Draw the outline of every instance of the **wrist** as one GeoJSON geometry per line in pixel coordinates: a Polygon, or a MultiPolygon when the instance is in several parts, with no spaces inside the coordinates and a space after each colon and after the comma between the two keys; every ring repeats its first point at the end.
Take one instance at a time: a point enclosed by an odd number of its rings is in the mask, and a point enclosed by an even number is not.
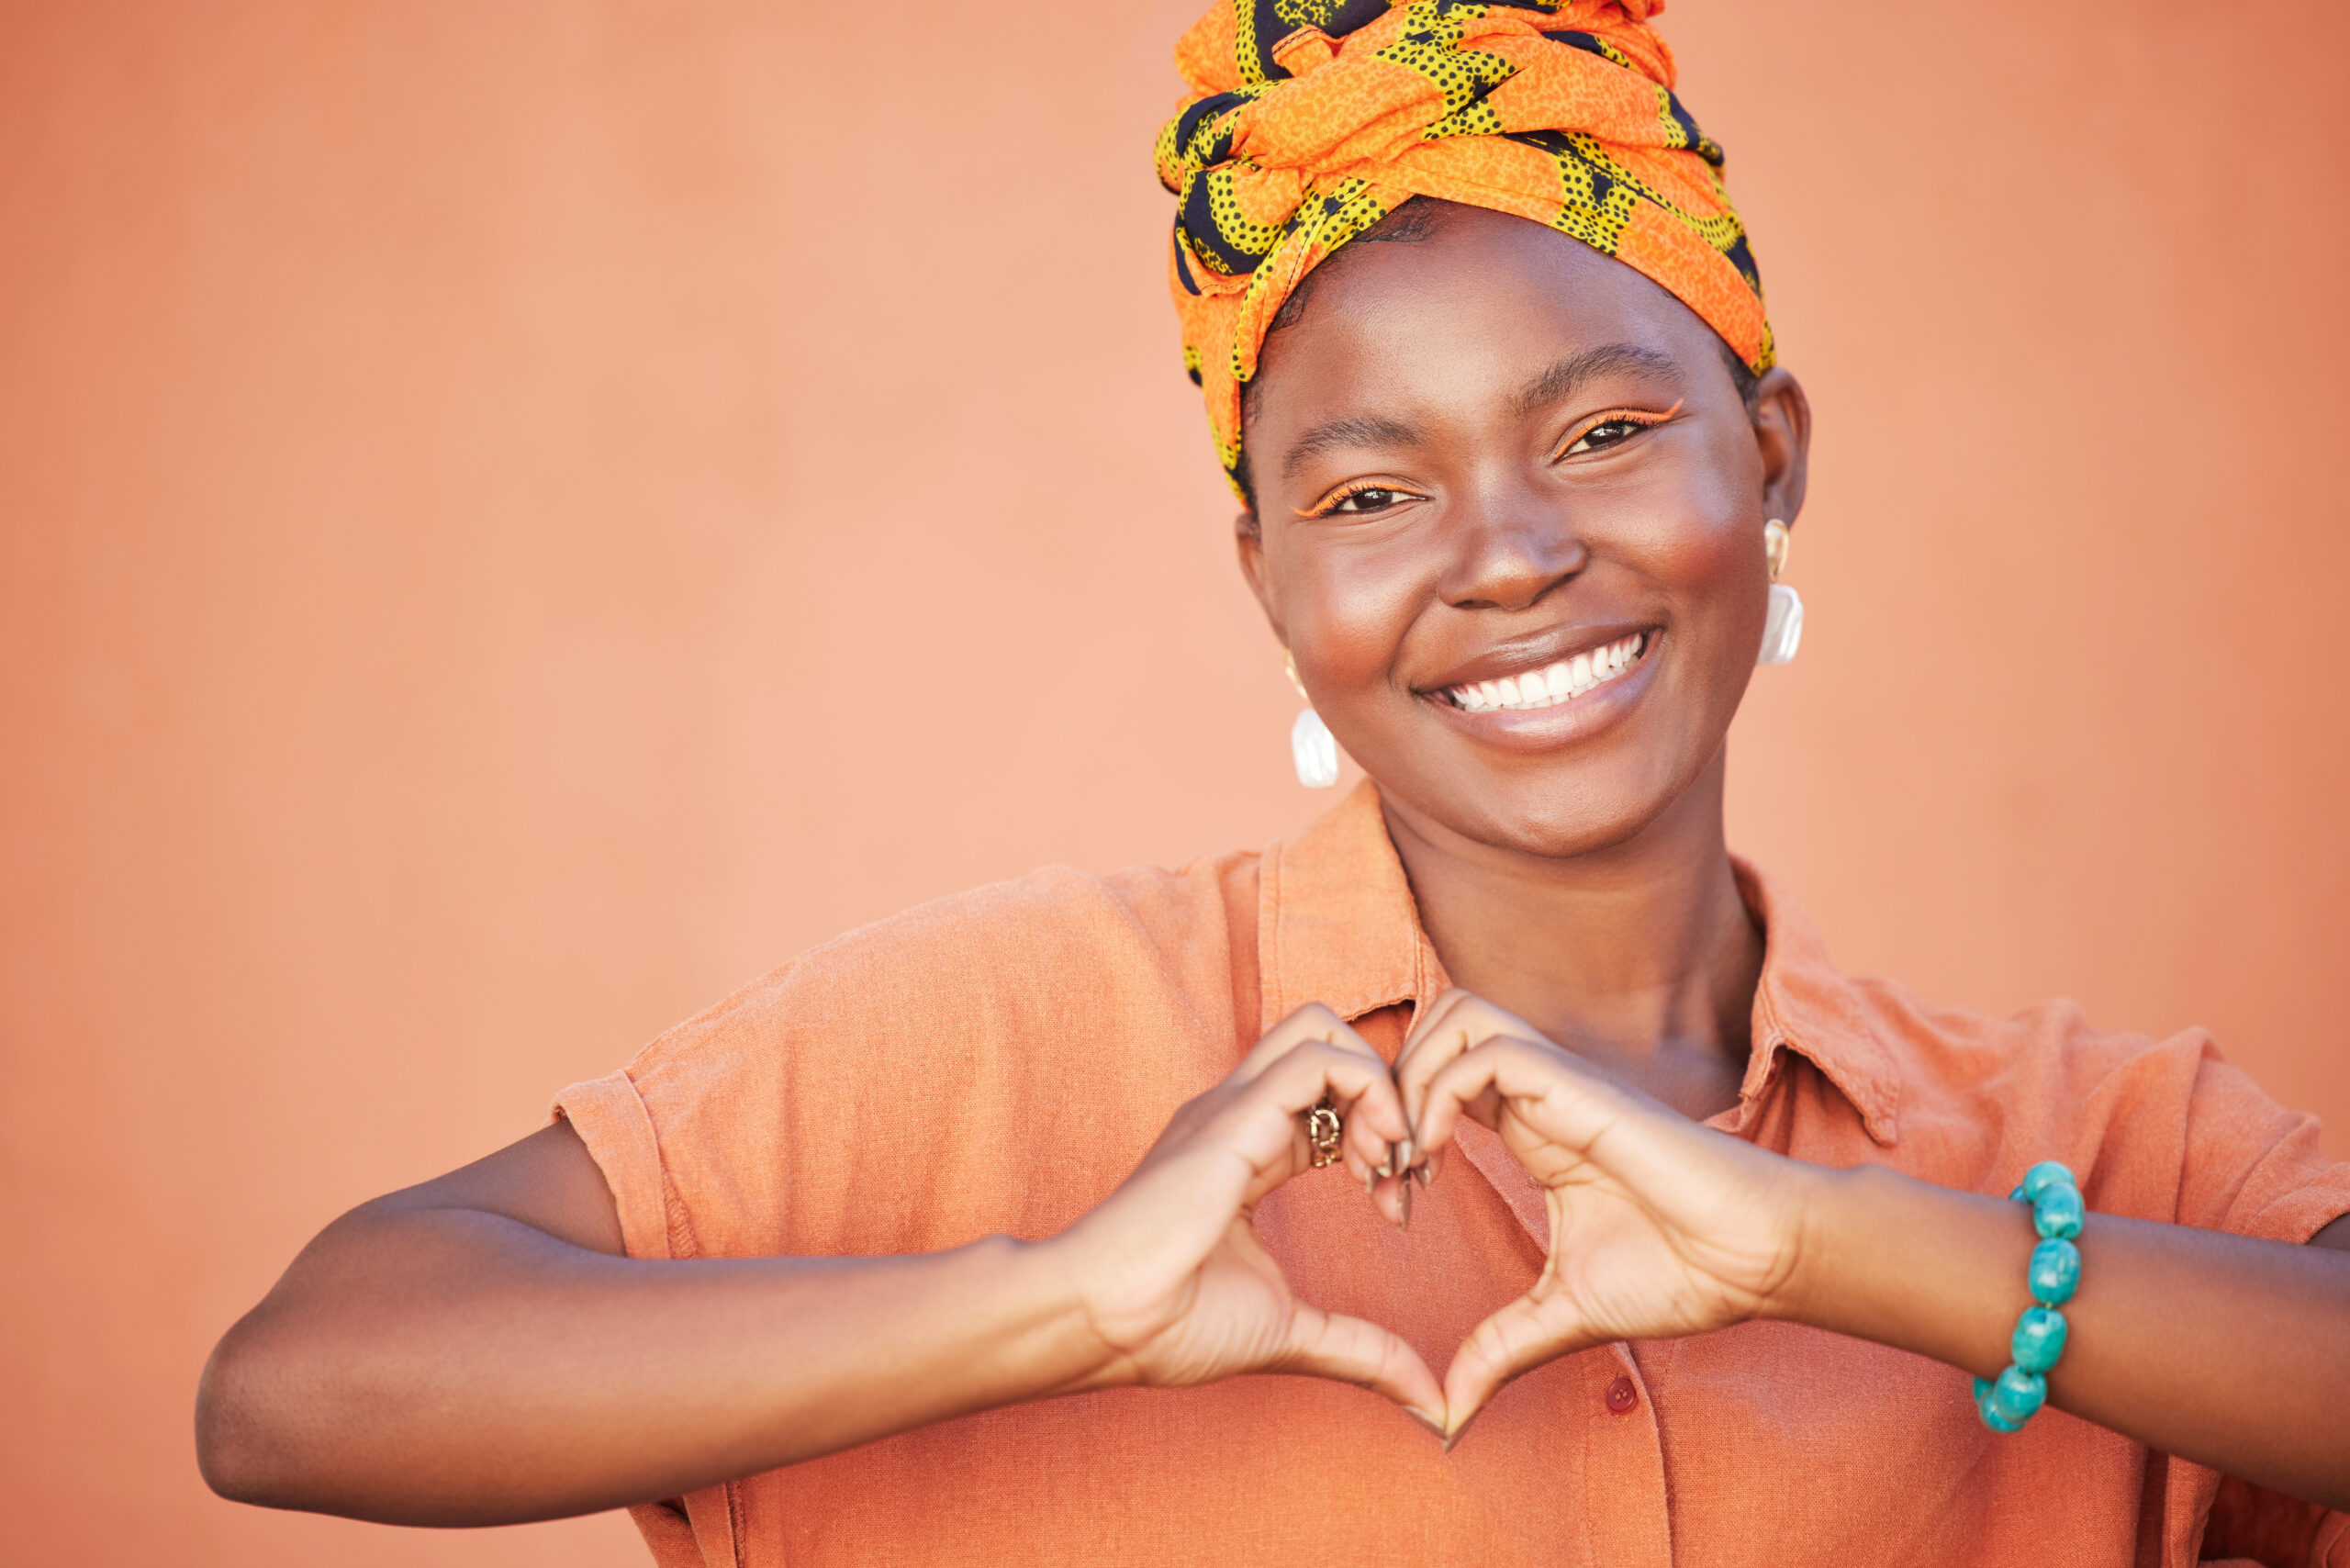
{"type": "Polygon", "coordinates": [[[992,1349],[1002,1383],[996,1403],[1048,1397],[1112,1384],[1102,1378],[1108,1357],[1093,1330],[1081,1295],[1074,1287],[1069,1260],[1057,1240],[1027,1241],[998,1235],[968,1244],[956,1252],[959,1266],[937,1286],[962,1304],[959,1311],[976,1327],[985,1323],[981,1342],[992,1349]]]}
{"type": "Polygon", "coordinates": [[[1076,1227],[1039,1242],[1013,1244],[1023,1249],[1017,1266],[1029,1276],[1037,1304],[1054,1326],[1060,1381],[1050,1392],[1067,1394],[1132,1385],[1141,1381],[1130,1349],[1105,1327],[1105,1310],[1092,1286],[1102,1269],[1076,1227]]]}
{"type": "Polygon", "coordinates": [[[2006,1363],[2008,1342],[2017,1314],[2031,1302],[2022,1286],[2025,1260],[2036,1240],[2028,1209],[2010,1203],[1923,1182],[1881,1166],[1863,1166],[1845,1170],[1815,1170],[1805,1193],[1796,1263],[1765,1315],[1915,1351],[1980,1375],[1995,1375],[2006,1363]]]}
{"type": "Polygon", "coordinates": [[[1840,1289],[1839,1260],[1851,1218],[1851,1185],[1860,1171],[1790,1162],[1791,1219],[1786,1264],[1779,1281],[1759,1304],[1755,1317],[1820,1326],[1821,1305],[1840,1289]]]}

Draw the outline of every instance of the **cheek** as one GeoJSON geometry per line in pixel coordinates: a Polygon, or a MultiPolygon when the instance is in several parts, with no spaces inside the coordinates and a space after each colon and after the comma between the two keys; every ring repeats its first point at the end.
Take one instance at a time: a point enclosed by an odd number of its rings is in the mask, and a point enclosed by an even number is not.
{"type": "Polygon", "coordinates": [[[1270,557],[1276,590],[1292,647],[1311,688],[1330,701],[1363,695],[1385,683],[1420,606],[1427,600],[1432,568],[1422,551],[1382,548],[1377,543],[1318,539],[1310,543],[1295,542],[1270,557]]]}
{"type": "Polygon", "coordinates": [[[1762,563],[1759,468],[1744,485],[1740,452],[1735,448],[1718,454],[1718,460],[1694,468],[1670,512],[1674,524],[1631,546],[1639,565],[1676,604],[1675,631],[1685,643],[1709,649],[1758,643],[1767,607],[1767,577],[1762,563]]]}
{"type": "Polygon", "coordinates": [[[1753,618],[1759,622],[1766,582],[1757,576],[1762,554],[1759,524],[1750,529],[1743,519],[1715,519],[1682,529],[1659,543],[1649,557],[1648,570],[1675,602],[1679,610],[1677,631],[1692,635],[1735,630],[1748,599],[1755,599],[1753,618]]]}

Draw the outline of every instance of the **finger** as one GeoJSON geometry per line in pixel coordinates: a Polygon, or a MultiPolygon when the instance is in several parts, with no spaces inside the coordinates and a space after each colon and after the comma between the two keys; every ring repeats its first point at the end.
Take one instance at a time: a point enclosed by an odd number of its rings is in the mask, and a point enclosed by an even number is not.
{"type": "Polygon", "coordinates": [[[1259,1082],[1280,1085],[1281,1098],[1292,1098],[1318,1082],[1322,1087],[1318,1098],[1326,1094],[1341,1114],[1346,1150],[1368,1170],[1383,1174],[1392,1169],[1393,1147],[1409,1129],[1384,1060],[1367,1048],[1358,1052],[1343,1042],[1306,1042],[1267,1071],[1259,1082]]]}
{"type": "Polygon", "coordinates": [[[1368,1388],[1394,1401],[1434,1428],[1444,1429],[1445,1398],[1436,1378],[1417,1353],[1391,1331],[1363,1319],[1330,1313],[1300,1302],[1293,1308],[1287,1346],[1269,1370],[1314,1375],[1368,1388]]]}
{"type": "Polygon", "coordinates": [[[1530,1294],[1505,1305],[1475,1327],[1456,1353],[1444,1379],[1447,1447],[1454,1441],[1493,1396],[1512,1379],[1561,1356],[1606,1341],[1585,1325],[1572,1300],[1561,1292],[1538,1301],[1530,1294]]]}
{"type": "Polygon", "coordinates": [[[1448,992],[1449,1002],[1431,1012],[1427,1027],[1399,1054],[1394,1074],[1408,1114],[1416,1124],[1423,1114],[1427,1083],[1452,1059],[1499,1035],[1548,1043],[1547,1038],[1519,1017],[1469,991],[1448,992]]]}
{"type": "Polygon", "coordinates": [[[1395,1066],[1399,1072],[1418,1044],[1442,1025],[1445,1019],[1463,1002],[1472,998],[1474,994],[1456,986],[1447,990],[1416,1016],[1397,1055],[1395,1066]]]}
{"type": "MultiPolygon", "coordinates": [[[[1394,1070],[1400,1089],[1408,1081],[1419,1086],[1453,1056],[1499,1033],[1517,1034],[1540,1038],[1539,1033],[1514,1015],[1472,992],[1457,989],[1447,991],[1415,1027],[1397,1057],[1394,1070]]],[[[1407,1110],[1416,1110],[1416,1101],[1407,1092],[1407,1110]]]]}
{"type": "Polygon", "coordinates": [[[1547,1114],[1539,1117],[1542,1136],[1581,1153],[1608,1123],[1615,1109],[1612,1085],[1580,1069],[1576,1059],[1555,1047],[1499,1036],[1456,1055],[1424,1086],[1416,1135],[1424,1148],[1439,1150],[1448,1145],[1461,1115],[1468,1114],[1489,1126],[1498,1120],[1499,1101],[1539,1104],[1547,1114]]]}
{"type": "Polygon", "coordinates": [[[1250,1082],[1300,1044],[1314,1041],[1340,1046],[1384,1067],[1384,1058],[1332,1009],[1320,1002],[1308,1002],[1276,1023],[1234,1070],[1226,1082],[1250,1082]]]}
{"type": "MultiPolygon", "coordinates": [[[[1307,1092],[1306,1109],[1325,1096],[1329,1099],[1346,1125],[1345,1148],[1352,1170],[1356,1158],[1364,1160],[1363,1170],[1387,1164],[1391,1135],[1402,1126],[1400,1100],[1393,1095],[1392,1079],[1384,1059],[1359,1036],[1340,1023],[1333,1038],[1306,1037],[1290,1046],[1287,1050],[1259,1066],[1251,1079],[1232,1081],[1243,1095],[1269,1094],[1283,1103],[1307,1092]],[[1369,1116],[1357,1116],[1359,1108],[1371,1111],[1369,1116]]],[[[1304,1135],[1301,1111],[1300,1137],[1304,1135]]]]}
{"type": "Polygon", "coordinates": [[[1399,1055],[1394,1077],[1408,1116],[1416,1124],[1425,1113],[1427,1084],[1449,1063],[1482,1041],[1483,1036],[1473,1029],[1478,1010],[1473,997],[1449,1010],[1446,1018],[1435,1024],[1405,1054],[1399,1055]]]}
{"type": "MultiPolygon", "coordinates": [[[[1398,1051],[1393,1069],[1408,1118],[1416,1123],[1419,1103],[1407,1085],[1406,1074],[1415,1059],[1426,1060],[1430,1041],[1453,1038],[1463,1009],[1477,1001],[1472,993],[1458,987],[1447,990],[1417,1017],[1398,1051]]],[[[1416,1137],[1407,1150],[1406,1166],[1420,1162],[1416,1137]]],[[[1417,1081],[1425,1081],[1425,1070],[1417,1081]]]]}
{"type": "Polygon", "coordinates": [[[1384,1060],[1333,1042],[1308,1041],[1296,1046],[1241,1089],[1229,1113],[1273,1141],[1268,1148],[1252,1137],[1242,1139],[1260,1167],[1284,1150],[1289,1157],[1281,1178],[1311,1166],[1311,1147],[1305,1137],[1303,1114],[1326,1095],[1339,1108],[1347,1144],[1367,1170],[1387,1160],[1386,1144],[1401,1139],[1407,1128],[1384,1060]]]}
{"type": "MultiPolygon", "coordinates": [[[[1304,1044],[1319,1043],[1348,1050],[1368,1061],[1384,1064],[1376,1050],[1331,1009],[1320,1002],[1309,1002],[1275,1023],[1237,1066],[1221,1087],[1237,1088],[1256,1081],[1272,1066],[1304,1044]]],[[[1356,1170],[1349,1147],[1348,1166],[1359,1178],[1366,1174],[1367,1170],[1356,1170]]]]}

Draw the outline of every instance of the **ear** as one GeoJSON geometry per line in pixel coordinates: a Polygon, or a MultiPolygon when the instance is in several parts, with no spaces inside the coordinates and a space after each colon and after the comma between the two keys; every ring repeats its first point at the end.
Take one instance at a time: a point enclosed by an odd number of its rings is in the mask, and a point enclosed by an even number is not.
{"type": "Polygon", "coordinates": [[[1235,519],[1235,536],[1237,560],[1244,577],[1259,602],[1277,640],[1286,649],[1288,641],[1282,621],[1271,596],[1267,580],[1262,534],[1259,521],[1253,512],[1243,510],[1235,519]]]}
{"type": "Polygon", "coordinates": [[[1759,380],[1751,420],[1762,463],[1762,503],[1765,518],[1776,518],[1793,526],[1803,506],[1807,482],[1807,458],[1812,418],[1805,392],[1790,372],[1774,366],[1759,380]]]}

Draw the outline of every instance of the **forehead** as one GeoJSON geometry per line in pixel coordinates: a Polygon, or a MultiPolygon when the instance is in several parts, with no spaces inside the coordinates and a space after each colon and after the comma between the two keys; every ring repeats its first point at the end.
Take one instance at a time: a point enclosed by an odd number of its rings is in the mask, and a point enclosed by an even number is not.
{"type": "Polygon", "coordinates": [[[1515,405],[1527,386],[1563,362],[1600,354],[1620,373],[1695,376],[1719,358],[1718,338],[1693,311],[1647,276],[1555,230],[1508,215],[1438,203],[1434,220],[1413,225],[1411,240],[1359,239],[1318,268],[1294,319],[1268,337],[1248,404],[1249,441],[1364,403],[1465,415],[1515,405]]]}

